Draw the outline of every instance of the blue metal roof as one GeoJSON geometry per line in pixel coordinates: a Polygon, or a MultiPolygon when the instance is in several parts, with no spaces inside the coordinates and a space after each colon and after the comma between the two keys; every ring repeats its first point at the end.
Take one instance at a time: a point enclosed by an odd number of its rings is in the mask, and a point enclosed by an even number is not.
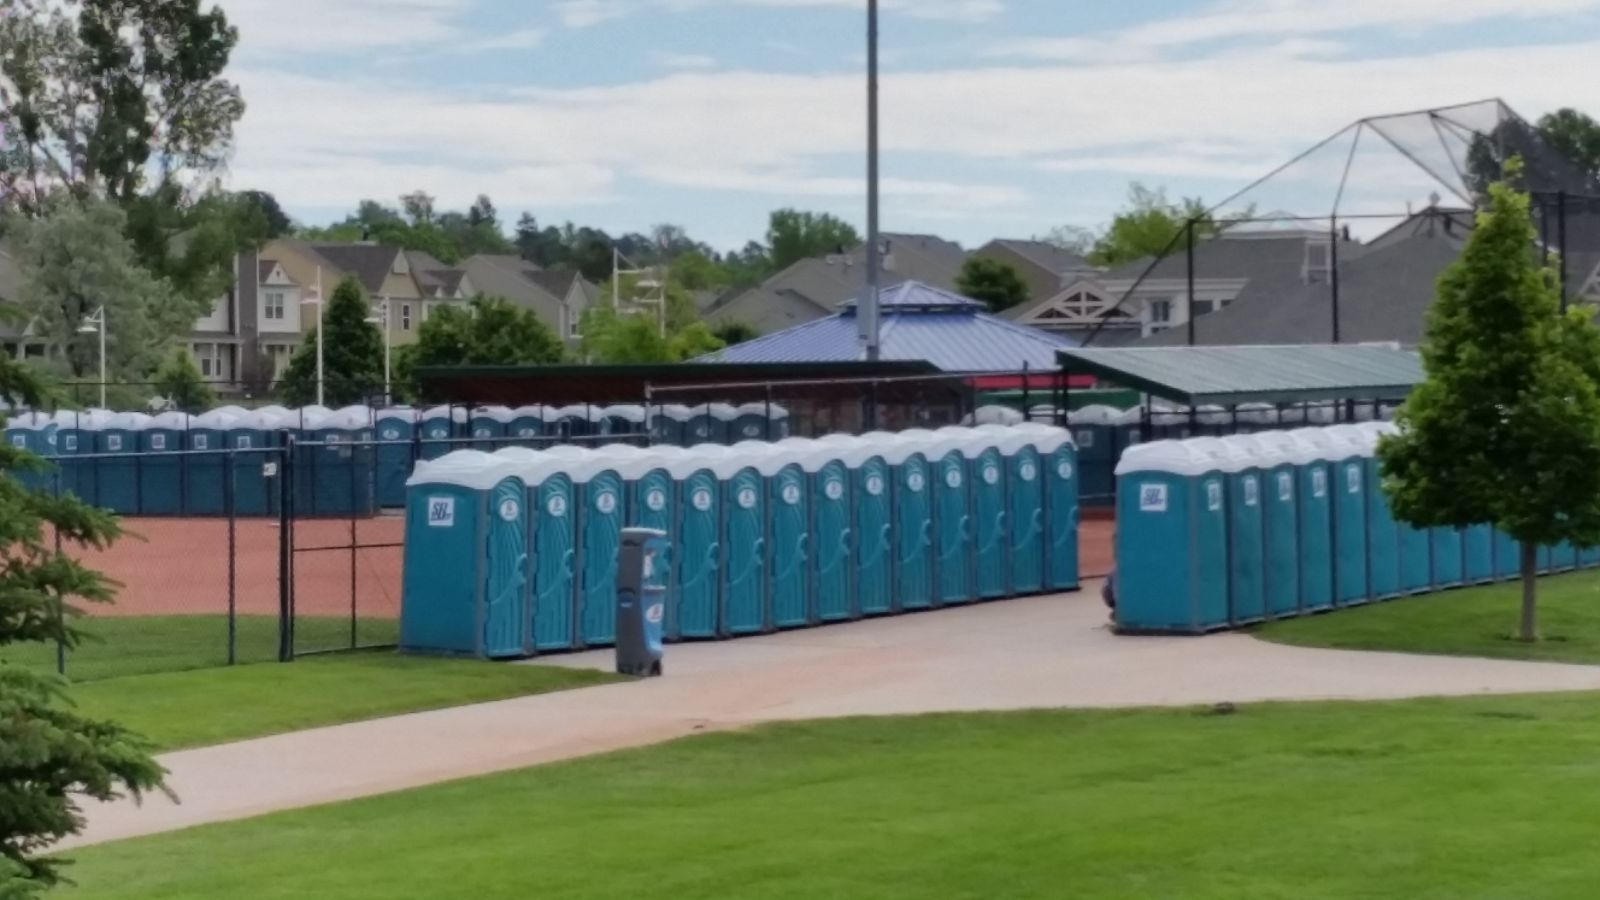
{"type": "MultiPolygon", "coordinates": [[[[1056,351],[1078,346],[1066,338],[998,318],[983,311],[984,305],[976,301],[912,281],[881,292],[880,356],[884,360],[929,362],[944,372],[1014,372],[1028,369],[1052,371],[1058,368],[1056,351]]],[[[862,359],[854,308],[847,306],[841,313],[746,342],[700,358],[694,362],[752,363],[844,362],[862,359]]]]}

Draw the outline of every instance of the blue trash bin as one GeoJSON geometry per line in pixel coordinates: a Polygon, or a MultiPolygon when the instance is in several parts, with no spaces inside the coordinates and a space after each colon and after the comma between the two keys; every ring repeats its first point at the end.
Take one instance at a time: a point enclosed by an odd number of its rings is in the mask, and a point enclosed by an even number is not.
{"type": "Polygon", "coordinates": [[[409,480],[400,636],[402,651],[460,654],[484,658],[514,658],[532,654],[526,487],[507,464],[479,451],[462,450],[421,466],[409,480]]]}
{"type": "Polygon", "coordinates": [[[1128,448],[1117,466],[1116,603],[1114,612],[1119,630],[1136,633],[1202,633],[1228,623],[1227,521],[1224,478],[1214,460],[1203,457],[1184,441],[1159,441],[1128,448]]]}

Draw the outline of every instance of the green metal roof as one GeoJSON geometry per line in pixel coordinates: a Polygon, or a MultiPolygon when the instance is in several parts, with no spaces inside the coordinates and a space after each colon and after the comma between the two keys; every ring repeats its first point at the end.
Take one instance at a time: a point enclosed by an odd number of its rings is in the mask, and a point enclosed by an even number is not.
{"type": "Polygon", "coordinates": [[[1189,406],[1212,405],[1228,406],[1249,402],[1285,403],[1324,400],[1363,399],[1402,400],[1424,377],[1418,354],[1382,345],[1288,345],[1284,346],[1233,346],[1086,348],[1059,350],[1059,362],[1067,374],[1085,374],[1189,406]]]}

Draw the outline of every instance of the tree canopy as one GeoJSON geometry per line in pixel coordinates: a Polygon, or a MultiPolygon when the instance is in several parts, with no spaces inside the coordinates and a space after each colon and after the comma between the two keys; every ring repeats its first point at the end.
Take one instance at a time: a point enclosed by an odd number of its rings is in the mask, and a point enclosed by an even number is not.
{"type": "MultiPolygon", "coordinates": [[[[383,336],[377,325],[367,321],[371,314],[369,301],[359,282],[349,276],[339,283],[330,298],[323,298],[326,305],[322,326],[327,336],[323,349],[324,405],[335,408],[368,401],[381,392],[383,383],[383,336]]],[[[291,358],[280,387],[282,397],[288,405],[303,406],[317,402],[317,360],[318,332],[313,328],[291,358]]]]}
{"type": "Polygon", "coordinates": [[[216,403],[216,394],[207,383],[187,348],[181,347],[174,350],[156,373],[153,385],[158,396],[170,402],[173,408],[192,414],[197,414],[213,407],[216,403]]]}
{"type": "MultiPolygon", "coordinates": [[[[1524,596],[1521,636],[1527,641],[1536,637],[1535,592],[1536,547],[1568,540],[1586,546],[1600,542],[1600,386],[1600,334],[1585,310],[1562,317],[1553,276],[1536,263],[1529,199],[1505,182],[1490,187],[1488,204],[1460,257],[1439,279],[1437,299],[1429,311],[1422,353],[1426,377],[1401,408],[1396,420],[1401,432],[1382,441],[1379,450],[1385,484],[1397,517],[1418,527],[1456,527],[1490,522],[1522,544],[1524,596]]],[[[1520,166],[1510,166],[1513,182],[1520,166]]]]}
{"type": "Polygon", "coordinates": [[[853,226],[830,214],[807,212],[786,208],[771,213],[766,239],[769,250],[771,271],[779,271],[802,259],[853,249],[861,243],[860,235],[853,226]]]}
{"type": "Polygon", "coordinates": [[[1142,258],[1156,256],[1174,249],[1179,236],[1191,220],[1195,222],[1196,239],[1217,233],[1217,224],[1199,198],[1189,198],[1177,203],[1169,201],[1164,189],[1150,189],[1139,183],[1130,186],[1127,208],[1115,215],[1107,228],[1095,241],[1089,255],[1090,261],[1100,266],[1117,266],[1142,258]]]}
{"type": "Polygon", "coordinates": [[[412,397],[416,395],[415,372],[418,367],[469,365],[538,365],[560,363],[565,357],[565,348],[559,337],[536,315],[501,298],[479,296],[466,309],[444,304],[436,309],[420,327],[416,343],[402,350],[398,367],[399,380],[412,397]]]}
{"type": "MultiPolygon", "coordinates": [[[[164,772],[152,756],[149,743],[113,723],[93,720],[73,712],[63,680],[16,661],[18,655],[0,652],[0,898],[36,898],[61,881],[63,861],[47,856],[50,846],[83,828],[80,796],[101,801],[161,789],[164,772]]],[[[77,646],[85,637],[75,624],[80,612],[75,603],[110,603],[114,584],[82,563],[83,551],[104,549],[118,537],[121,530],[112,514],[91,508],[69,493],[57,496],[23,486],[16,475],[40,464],[30,453],[7,444],[0,445],[0,550],[7,562],[0,570],[0,651],[22,644],[77,646]]],[[[0,353],[0,397],[12,405],[40,406],[45,399],[40,383],[21,365],[0,353]]]]}
{"type": "Polygon", "coordinates": [[[1571,108],[1564,108],[1543,116],[1538,120],[1537,127],[1539,133],[1552,147],[1578,166],[1593,181],[1600,182],[1600,123],[1585,113],[1571,108]]]}
{"type": "Polygon", "coordinates": [[[1029,302],[1029,288],[1015,268],[1004,261],[979,257],[970,257],[964,262],[955,286],[961,294],[987,304],[991,311],[998,312],[1029,302]]]}

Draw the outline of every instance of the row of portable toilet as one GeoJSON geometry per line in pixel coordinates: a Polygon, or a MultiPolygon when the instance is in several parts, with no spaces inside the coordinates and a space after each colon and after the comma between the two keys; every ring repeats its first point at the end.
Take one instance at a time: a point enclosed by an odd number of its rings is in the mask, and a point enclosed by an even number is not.
{"type": "Polygon", "coordinates": [[[156,516],[278,515],[284,501],[280,480],[291,435],[296,443],[292,500],[297,516],[371,515],[376,512],[374,493],[375,459],[371,413],[365,406],[339,410],[223,407],[196,416],[174,411],[153,416],[97,410],[30,413],[8,420],[5,439],[13,446],[27,449],[46,460],[45,470],[27,476],[32,487],[80,496],[85,502],[123,515],[156,516]]]}
{"type": "Polygon", "coordinates": [[[690,406],[674,404],[652,405],[647,409],[652,443],[685,447],[703,444],[734,444],[745,441],[776,441],[789,437],[789,412],[780,405],[762,402],[740,404],[712,403],[690,406]]]}
{"type": "MultiPolygon", "coordinates": [[[[1415,528],[1395,520],[1381,486],[1376,449],[1379,437],[1395,426],[1377,422],[1223,437],[1152,442],[1127,449],[1117,467],[1116,618],[1120,630],[1143,633],[1200,633],[1518,576],[1519,556],[1515,541],[1488,525],[1460,528],[1415,528]]],[[[1600,550],[1581,550],[1566,544],[1541,549],[1543,572],[1600,565],[1600,550]]]]}
{"type": "Polygon", "coordinates": [[[407,650],[509,657],[611,644],[615,636],[614,597],[621,528],[635,526],[666,531],[671,543],[666,633],[672,640],[728,637],[995,598],[1072,589],[1078,585],[1076,453],[1065,430],[1040,426],[949,429],[691,447],[512,448],[489,454],[468,449],[419,465],[409,482],[401,640],[407,650]]]}

